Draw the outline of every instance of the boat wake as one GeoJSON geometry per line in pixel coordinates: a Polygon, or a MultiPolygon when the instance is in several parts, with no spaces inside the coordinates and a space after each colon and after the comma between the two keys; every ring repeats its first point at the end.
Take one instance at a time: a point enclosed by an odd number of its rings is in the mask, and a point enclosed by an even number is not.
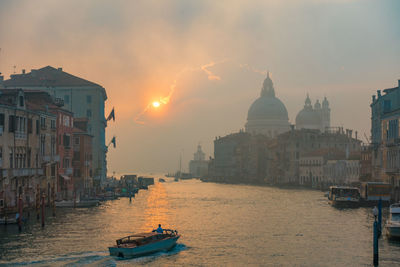
{"type": "Polygon", "coordinates": [[[79,252],[62,255],[55,257],[30,261],[26,261],[4,262],[0,261],[0,267],[7,266],[116,266],[118,262],[122,263],[137,264],[141,265],[155,261],[160,257],[171,256],[177,254],[182,251],[186,250],[188,248],[183,244],[177,244],[172,250],[164,252],[159,252],[146,256],[136,258],[128,259],[122,259],[115,257],[110,256],[108,251],[103,251],[79,252]]]}

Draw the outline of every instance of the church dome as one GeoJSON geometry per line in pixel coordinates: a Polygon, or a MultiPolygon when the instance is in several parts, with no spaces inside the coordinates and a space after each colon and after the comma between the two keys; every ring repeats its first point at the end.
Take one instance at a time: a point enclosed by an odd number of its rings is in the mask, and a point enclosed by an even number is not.
{"type": "Polygon", "coordinates": [[[317,111],[316,110],[312,108],[311,101],[307,93],[307,96],[304,107],[298,114],[296,117],[296,128],[299,129],[305,128],[306,129],[320,129],[321,125],[321,118],[317,111]]]}
{"type": "Polygon", "coordinates": [[[279,99],[275,97],[262,96],[255,100],[249,110],[247,119],[250,120],[261,119],[288,120],[288,113],[283,103],[279,99]]]}
{"type": "Polygon", "coordinates": [[[288,121],[288,113],[284,104],[276,97],[272,81],[268,75],[263,84],[263,87],[261,92],[261,96],[256,100],[253,103],[249,109],[248,113],[247,120],[283,120],[288,121]]]}

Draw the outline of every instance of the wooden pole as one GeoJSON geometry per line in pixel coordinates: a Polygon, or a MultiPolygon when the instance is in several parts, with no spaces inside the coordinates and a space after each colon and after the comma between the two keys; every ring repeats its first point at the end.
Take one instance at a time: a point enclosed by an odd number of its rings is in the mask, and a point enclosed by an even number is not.
{"type": "Polygon", "coordinates": [[[18,224],[18,227],[20,233],[22,229],[22,218],[23,208],[23,204],[21,194],[19,197],[19,204],[18,202],[19,208],[18,224]]]}
{"type": "Polygon", "coordinates": [[[45,207],[45,195],[43,192],[42,197],[41,213],[41,220],[42,218],[41,223],[43,229],[45,225],[45,209],[44,211],[45,207]]]}
{"type": "Polygon", "coordinates": [[[378,240],[378,223],[375,219],[373,227],[373,264],[374,266],[378,266],[379,264],[379,257],[378,240]]]}
{"type": "Polygon", "coordinates": [[[55,186],[53,182],[52,193],[52,214],[54,218],[56,215],[55,199],[55,186]]]}
{"type": "Polygon", "coordinates": [[[36,207],[37,221],[39,221],[40,217],[39,213],[40,215],[40,188],[38,183],[37,187],[36,192],[36,207]]]}

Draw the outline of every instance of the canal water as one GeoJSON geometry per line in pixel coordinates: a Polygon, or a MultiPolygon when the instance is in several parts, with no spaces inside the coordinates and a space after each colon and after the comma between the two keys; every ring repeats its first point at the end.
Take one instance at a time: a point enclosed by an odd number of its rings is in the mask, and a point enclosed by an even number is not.
{"type": "MultiPolygon", "coordinates": [[[[129,266],[133,265],[158,266],[307,266],[370,266],[372,262],[372,225],[373,219],[370,208],[348,209],[339,210],[329,206],[322,192],[296,189],[283,189],[257,186],[204,183],[197,180],[188,180],[176,182],[169,178],[166,183],[157,183],[146,190],[141,190],[131,203],[128,198],[104,202],[100,207],[58,210],[56,218],[48,217],[44,230],[32,217],[19,234],[16,225],[0,226],[0,265],[75,266],[129,266]],[[114,244],[116,239],[137,232],[147,231],[156,227],[160,222],[164,228],[177,229],[182,236],[173,250],[135,259],[120,260],[109,256],[107,247],[114,244]]],[[[380,241],[380,266],[400,266],[400,243],[391,243],[384,236],[380,241]]]]}

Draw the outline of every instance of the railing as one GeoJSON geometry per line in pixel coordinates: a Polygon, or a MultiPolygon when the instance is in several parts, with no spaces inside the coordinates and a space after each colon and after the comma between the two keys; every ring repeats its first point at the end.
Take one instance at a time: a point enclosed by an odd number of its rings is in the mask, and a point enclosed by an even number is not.
{"type": "Polygon", "coordinates": [[[65,174],[68,175],[72,175],[73,173],[73,168],[66,168],[65,170],[65,174]]]}
{"type": "Polygon", "coordinates": [[[387,173],[399,173],[400,171],[400,169],[395,167],[390,167],[392,168],[386,168],[385,171],[387,173]]]}
{"type": "Polygon", "coordinates": [[[29,176],[38,175],[43,175],[43,173],[44,173],[42,168],[22,168],[20,169],[13,169],[3,170],[3,176],[6,177],[6,176],[11,177],[29,176]]]}
{"type": "Polygon", "coordinates": [[[58,155],[47,156],[49,155],[45,156],[42,157],[43,162],[47,163],[48,162],[59,162],[60,160],[60,156],[58,155]]]}

